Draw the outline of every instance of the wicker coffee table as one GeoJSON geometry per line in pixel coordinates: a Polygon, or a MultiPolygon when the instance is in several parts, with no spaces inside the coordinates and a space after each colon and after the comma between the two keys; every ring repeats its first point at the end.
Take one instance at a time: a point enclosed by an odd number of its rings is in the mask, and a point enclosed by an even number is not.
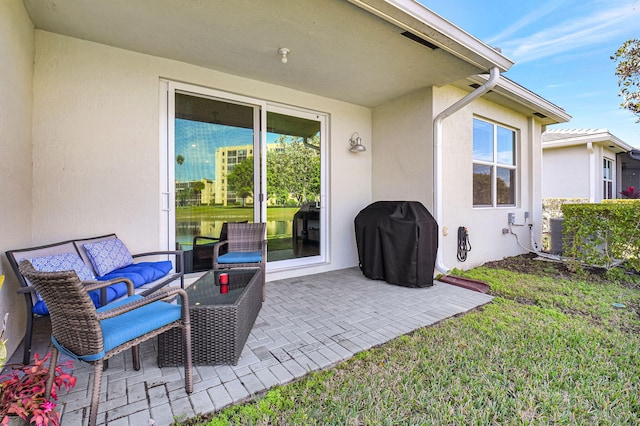
{"type": "MultiPolygon", "coordinates": [[[[186,289],[190,307],[192,342],[192,360],[194,364],[201,365],[228,364],[236,365],[262,304],[263,270],[258,268],[218,271],[209,271],[186,289]],[[221,294],[219,283],[219,273],[227,273],[229,280],[229,291],[225,294],[221,294]]],[[[158,336],[158,363],[159,367],[183,365],[182,339],[180,330],[170,330],[158,336]]]]}

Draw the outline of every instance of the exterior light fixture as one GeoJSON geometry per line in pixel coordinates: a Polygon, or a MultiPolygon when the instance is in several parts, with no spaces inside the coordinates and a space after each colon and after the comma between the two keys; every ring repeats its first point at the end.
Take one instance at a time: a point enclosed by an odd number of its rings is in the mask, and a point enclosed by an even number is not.
{"type": "Polygon", "coordinates": [[[362,142],[361,138],[357,132],[355,132],[351,137],[349,140],[350,144],[350,151],[353,152],[366,152],[366,148],[363,144],[362,146],[362,142]]]}
{"type": "Polygon", "coordinates": [[[281,61],[284,65],[285,64],[288,62],[288,55],[290,52],[291,51],[287,48],[283,48],[285,47],[278,49],[278,53],[281,57],[281,61]]]}

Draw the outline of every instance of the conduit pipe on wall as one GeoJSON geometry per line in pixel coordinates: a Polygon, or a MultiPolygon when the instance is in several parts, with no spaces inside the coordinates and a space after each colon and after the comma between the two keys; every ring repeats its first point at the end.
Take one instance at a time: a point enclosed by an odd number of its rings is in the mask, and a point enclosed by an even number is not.
{"type": "Polygon", "coordinates": [[[596,167],[594,147],[592,142],[587,142],[587,149],[589,153],[589,199],[591,203],[595,202],[595,194],[596,190],[595,186],[596,178],[595,180],[596,172],[596,167]]]}
{"type": "MultiPolygon", "coordinates": [[[[434,192],[434,209],[436,222],[441,226],[443,222],[443,209],[442,202],[443,194],[442,189],[443,185],[442,178],[442,123],[444,119],[461,109],[477,98],[485,94],[497,85],[500,75],[499,69],[495,67],[490,69],[490,75],[487,81],[475,90],[453,104],[436,116],[433,125],[434,153],[434,181],[435,185],[434,192]]],[[[450,269],[443,263],[443,253],[442,244],[439,244],[436,259],[436,269],[446,275],[450,269]]]]}

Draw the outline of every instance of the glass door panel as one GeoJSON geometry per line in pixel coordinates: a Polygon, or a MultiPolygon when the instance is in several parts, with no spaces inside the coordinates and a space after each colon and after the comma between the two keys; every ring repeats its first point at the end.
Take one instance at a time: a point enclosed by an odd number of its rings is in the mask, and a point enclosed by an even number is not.
{"type": "Polygon", "coordinates": [[[321,120],[306,118],[269,111],[267,117],[266,188],[268,253],[267,258],[269,262],[316,256],[321,255],[321,241],[322,229],[320,209],[321,189],[321,120]]]}
{"type": "Polygon", "coordinates": [[[212,246],[220,236],[224,222],[252,222],[254,218],[254,196],[261,192],[254,189],[254,150],[259,140],[258,115],[258,107],[176,92],[175,101],[174,143],[175,147],[175,236],[176,246],[185,251],[185,273],[211,269],[212,246]]]}

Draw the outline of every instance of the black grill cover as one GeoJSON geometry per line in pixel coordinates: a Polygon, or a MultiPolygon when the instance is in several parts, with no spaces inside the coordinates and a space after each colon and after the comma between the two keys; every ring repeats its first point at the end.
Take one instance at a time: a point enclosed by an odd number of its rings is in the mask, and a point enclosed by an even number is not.
{"type": "Polygon", "coordinates": [[[366,277],[383,280],[389,283],[409,287],[432,287],[438,243],[438,226],[434,218],[420,202],[410,201],[379,201],[368,206],[359,212],[355,219],[355,231],[360,267],[366,277]]]}

